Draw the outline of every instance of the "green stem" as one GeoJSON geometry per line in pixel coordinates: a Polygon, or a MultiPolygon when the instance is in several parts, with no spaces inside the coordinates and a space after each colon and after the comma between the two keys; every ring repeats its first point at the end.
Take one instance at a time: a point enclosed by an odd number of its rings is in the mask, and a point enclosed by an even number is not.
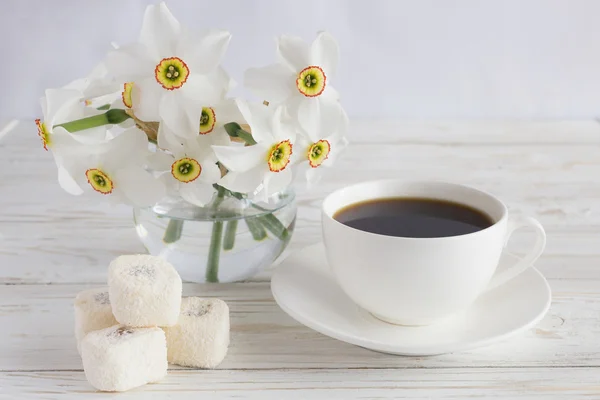
{"type": "Polygon", "coordinates": [[[257,219],[256,217],[251,217],[244,219],[254,240],[257,241],[262,241],[267,237],[267,233],[265,229],[257,219]]]}
{"type": "Polygon", "coordinates": [[[226,225],[224,238],[223,243],[223,250],[229,250],[233,249],[235,243],[236,231],[237,233],[238,219],[228,221],[226,225]]]}
{"type": "Polygon", "coordinates": [[[207,263],[206,274],[206,281],[215,283],[219,281],[218,278],[218,271],[220,256],[223,228],[223,221],[215,221],[213,225],[210,245],[207,263]]]}
{"type": "Polygon", "coordinates": [[[282,241],[288,240],[289,236],[289,232],[285,226],[281,222],[274,214],[266,214],[261,216],[257,217],[258,221],[269,231],[282,241]]]}
{"type": "MultiPolygon", "coordinates": [[[[223,221],[217,221],[213,222],[213,226],[211,236],[207,261],[206,272],[205,278],[207,282],[218,282],[218,275],[219,263],[223,233],[223,221]]],[[[217,197],[213,204],[213,208],[217,209],[220,204],[223,200],[225,196],[225,188],[218,188],[217,193],[217,197]]]]}
{"type": "Polygon", "coordinates": [[[171,219],[168,224],[163,237],[163,242],[167,244],[173,243],[177,241],[181,238],[184,220],[171,219]]]}
{"type": "Polygon", "coordinates": [[[59,126],[64,128],[70,132],[74,132],[110,124],[119,124],[130,118],[131,118],[123,109],[111,109],[104,113],[97,115],[77,120],[54,126],[55,127],[59,126]]]}

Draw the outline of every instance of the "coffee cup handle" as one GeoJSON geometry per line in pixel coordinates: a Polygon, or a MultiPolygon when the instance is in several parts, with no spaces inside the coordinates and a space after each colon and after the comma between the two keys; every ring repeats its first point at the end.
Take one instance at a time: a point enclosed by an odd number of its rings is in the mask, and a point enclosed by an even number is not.
{"type": "Polygon", "coordinates": [[[511,236],[517,229],[526,228],[534,228],[536,235],[536,239],[531,249],[513,265],[495,273],[486,289],[488,291],[504,284],[517,276],[533,265],[542,253],[546,244],[546,236],[545,231],[541,224],[535,218],[518,216],[519,217],[509,217],[507,232],[504,246],[506,246],[511,236]]]}

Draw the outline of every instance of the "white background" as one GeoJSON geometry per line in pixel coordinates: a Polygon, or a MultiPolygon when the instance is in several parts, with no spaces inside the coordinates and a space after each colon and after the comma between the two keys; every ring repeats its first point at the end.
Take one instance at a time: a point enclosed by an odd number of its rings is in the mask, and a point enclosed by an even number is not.
{"type": "MultiPolygon", "coordinates": [[[[431,1],[335,0],[169,0],[168,4],[175,16],[190,27],[215,27],[231,30],[233,39],[224,65],[239,82],[246,67],[270,64],[275,58],[274,37],[282,33],[297,34],[311,41],[317,30],[327,29],[337,37],[342,49],[341,69],[331,82],[341,92],[344,105],[352,117],[455,118],[591,118],[600,115],[600,0],[516,0],[500,1],[448,0],[431,1]]],[[[0,4],[0,88],[0,122],[14,117],[29,118],[39,115],[38,98],[46,87],[56,87],[85,74],[101,59],[112,41],[122,44],[136,40],[146,0],[110,0],[94,1],[72,0],[5,0],[0,4]]]]}

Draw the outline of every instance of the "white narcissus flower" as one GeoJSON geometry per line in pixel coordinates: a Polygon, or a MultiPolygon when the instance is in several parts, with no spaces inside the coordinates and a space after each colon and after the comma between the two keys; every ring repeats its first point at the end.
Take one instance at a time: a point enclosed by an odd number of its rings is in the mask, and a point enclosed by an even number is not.
{"type": "Polygon", "coordinates": [[[192,139],[199,135],[206,139],[202,142],[209,145],[221,145],[225,146],[230,144],[230,138],[225,129],[224,125],[230,122],[234,122],[243,123],[243,119],[234,100],[232,99],[227,99],[213,106],[208,106],[202,107],[201,115],[198,130],[174,131],[163,126],[159,126],[158,139],[158,147],[165,149],[169,149],[173,146],[183,143],[188,139],[192,139]]]}
{"type": "Polygon", "coordinates": [[[156,179],[144,169],[149,152],[147,136],[137,128],[131,128],[105,143],[93,145],[83,145],[65,161],[65,167],[74,180],[84,192],[98,196],[106,196],[108,200],[112,202],[129,204],[133,206],[142,207],[152,206],[165,195],[165,189],[163,183],[156,179]]]}
{"type": "Polygon", "coordinates": [[[296,118],[305,131],[314,131],[316,127],[316,120],[325,118],[324,121],[332,126],[335,125],[335,121],[328,117],[333,114],[332,109],[337,106],[338,94],[331,86],[331,78],[336,72],[339,55],[338,45],[333,37],[327,32],[320,32],[310,47],[301,38],[285,35],[278,38],[278,52],[280,63],[261,68],[253,68],[246,71],[245,78],[245,85],[263,99],[276,104],[285,104],[289,109],[291,115],[296,118]]]}
{"type": "Polygon", "coordinates": [[[43,146],[46,151],[51,150],[55,162],[57,166],[59,183],[71,194],[81,194],[81,190],[63,166],[64,160],[70,157],[72,153],[77,151],[82,143],[99,143],[105,141],[107,137],[107,126],[102,126],[73,133],[68,132],[64,127],[54,126],[67,122],[99,114],[103,112],[85,106],[81,91],[75,89],[62,88],[58,89],[47,89],[44,96],[40,100],[43,115],[43,119],[35,119],[37,130],[43,146]]]}
{"type": "Polygon", "coordinates": [[[321,179],[324,167],[330,167],[335,161],[335,160],[348,144],[346,137],[348,126],[348,117],[340,105],[335,115],[337,124],[332,131],[328,132],[321,130],[309,132],[302,131],[297,141],[298,152],[296,152],[297,156],[294,161],[300,163],[305,169],[305,176],[310,187],[317,183],[321,179]]]}
{"type": "Polygon", "coordinates": [[[58,88],[60,89],[47,89],[44,96],[40,100],[43,115],[43,119],[36,119],[35,121],[43,147],[47,150],[51,149],[53,150],[66,142],[95,143],[104,141],[106,138],[106,127],[102,126],[81,131],[74,133],[70,133],[65,128],[55,126],[68,122],[100,114],[104,112],[86,107],[83,101],[83,97],[81,91],[73,89],[58,88]]]}
{"type": "Polygon", "coordinates": [[[106,62],[109,73],[119,81],[128,83],[124,87],[123,100],[126,105],[133,108],[136,116],[143,121],[163,121],[174,131],[185,131],[197,126],[201,116],[202,107],[207,104],[215,104],[221,100],[230,86],[230,79],[219,66],[230,40],[230,34],[225,31],[213,31],[200,35],[195,35],[183,29],[164,4],[147,6],[138,43],[120,48],[110,53],[106,62]]]}
{"type": "Polygon", "coordinates": [[[258,200],[265,200],[270,196],[285,189],[291,182],[293,176],[290,163],[292,159],[293,149],[295,138],[295,131],[286,125],[283,120],[283,106],[275,108],[262,105],[250,105],[238,99],[237,103],[241,113],[250,126],[253,138],[257,143],[251,146],[212,146],[219,161],[230,171],[219,181],[219,185],[235,192],[254,194],[258,200]]]}
{"type": "Polygon", "coordinates": [[[165,171],[161,177],[169,192],[178,192],[184,200],[198,206],[203,206],[210,202],[215,192],[213,185],[221,178],[221,172],[217,164],[217,160],[211,148],[209,139],[199,135],[193,138],[185,140],[182,144],[174,143],[168,149],[171,154],[158,152],[151,157],[151,167],[157,171],[165,171]]]}

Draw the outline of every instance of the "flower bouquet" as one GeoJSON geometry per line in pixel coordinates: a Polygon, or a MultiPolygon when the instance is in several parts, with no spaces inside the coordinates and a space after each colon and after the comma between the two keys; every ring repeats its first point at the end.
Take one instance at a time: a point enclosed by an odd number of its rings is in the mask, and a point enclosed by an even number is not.
{"type": "MultiPolygon", "coordinates": [[[[177,266],[185,256],[177,253],[185,246],[202,248],[203,270],[194,259],[196,269],[210,282],[242,279],[275,259],[289,241],[295,218],[291,185],[296,176],[303,176],[310,186],[319,180],[323,167],[329,167],[347,143],[345,137],[348,119],[331,84],[338,63],[338,46],[330,34],[321,31],[311,45],[296,37],[283,35],[277,39],[278,63],[264,67],[247,69],[244,79],[244,85],[263,101],[255,103],[227,97],[235,83],[220,65],[231,38],[227,31],[211,30],[198,33],[181,26],[165,4],[147,6],[138,42],[115,48],[89,76],[57,89],[48,89],[41,101],[44,120],[35,120],[45,150],[51,150],[58,169],[58,181],[63,189],[74,195],[88,195],[134,207],[138,234],[150,252],[168,258],[177,266]],[[219,272],[221,254],[238,247],[241,220],[246,223],[248,236],[258,245],[268,239],[275,241],[266,252],[252,253],[247,242],[232,263],[230,269],[245,263],[254,264],[251,272],[223,277],[219,272]],[[186,226],[202,220],[207,244],[192,242],[176,247],[184,239],[186,226]],[[161,232],[159,241],[155,240],[156,224],[161,232]]],[[[204,280],[195,275],[191,280],[204,280]]]]}

